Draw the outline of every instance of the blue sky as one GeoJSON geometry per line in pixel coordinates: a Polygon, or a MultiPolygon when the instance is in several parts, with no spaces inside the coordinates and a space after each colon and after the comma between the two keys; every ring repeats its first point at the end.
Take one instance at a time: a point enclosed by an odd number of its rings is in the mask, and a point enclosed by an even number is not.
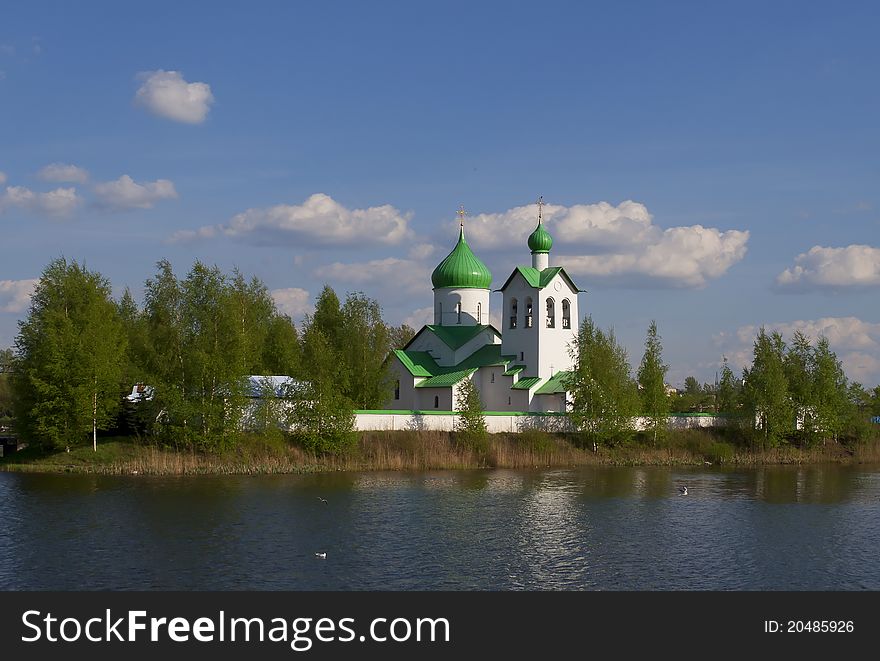
{"type": "Polygon", "coordinates": [[[298,320],[327,281],[339,292],[361,290],[380,301],[390,322],[423,323],[432,301],[429,274],[454,243],[456,208],[465,205],[469,240],[501,285],[513,266],[530,261],[524,240],[534,224],[537,195],[548,201],[547,225],[556,240],[550,262],[566,265],[585,290],[581,305],[601,326],[613,326],[637,364],[649,321],[657,319],[673,384],[690,374],[711,381],[724,354],[739,368],[747,359],[756,326],[827,334],[851,376],[871,386],[880,382],[880,198],[880,133],[877,122],[880,9],[871,3],[530,3],[224,3],[218,7],[194,3],[28,3],[6,7],[0,33],[0,347],[12,344],[34,278],[59,254],[85,263],[138,297],[157,260],[167,257],[182,276],[196,259],[259,276],[298,320]]]}

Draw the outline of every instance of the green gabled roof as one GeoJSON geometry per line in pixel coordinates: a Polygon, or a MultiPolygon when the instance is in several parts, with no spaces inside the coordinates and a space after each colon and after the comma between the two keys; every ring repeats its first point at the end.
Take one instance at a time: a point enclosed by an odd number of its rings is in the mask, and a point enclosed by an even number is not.
{"type": "Polygon", "coordinates": [[[508,356],[501,356],[501,344],[495,344],[482,347],[455,366],[455,369],[486,367],[496,365],[505,367],[515,358],[508,356]]]}
{"type": "Polygon", "coordinates": [[[491,273],[482,261],[477,258],[466,242],[462,225],[457,244],[450,253],[434,270],[431,277],[434,288],[468,288],[489,289],[492,281],[491,273]]]}
{"type": "Polygon", "coordinates": [[[517,266],[506,281],[502,287],[494,291],[503,291],[509,284],[518,271],[531,287],[542,289],[549,285],[553,278],[560,273],[563,277],[575,291],[580,292],[587,291],[578,288],[563,267],[551,267],[541,270],[531,267],[521,266],[517,266]]]}
{"type": "Polygon", "coordinates": [[[552,394],[566,392],[569,390],[568,383],[574,373],[570,371],[560,371],[555,374],[534,393],[537,394],[552,394]]]}
{"type": "Polygon", "coordinates": [[[437,373],[438,367],[433,357],[428,352],[414,351],[394,350],[393,352],[413,376],[430,377],[437,373]]]}
{"type": "Polygon", "coordinates": [[[482,332],[487,329],[492,329],[497,336],[502,336],[492,325],[456,326],[426,325],[414,336],[407,345],[407,347],[411,345],[419,335],[427,330],[435,335],[450,348],[454,351],[463,346],[482,332]]]}
{"type": "Polygon", "coordinates": [[[417,388],[442,387],[446,387],[453,386],[477,371],[477,368],[472,368],[454,371],[438,375],[421,382],[416,385],[417,388]]]}
{"type": "Polygon", "coordinates": [[[515,384],[511,386],[512,389],[525,390],[529,389],[541,381],[541,377],[528,377],[519,379],[515,384]]]}
{"type": "Polygon", "coordinates": [[[520,365],[519,366],[515,366],[508,369],[503,373],[503,376],[512,376],[524,370],[524,366],[520,365]]]}
{"type": "MultiPolygon", "coordinates": [[[[414,377],[427,377],[429,381],[436,378],[465,373],[472,373],[481,367],[497,365],[505,368],[512,361],[513,357],[501,355],[501,344],[483,346],[455,366],[439,366],[429,353],[420,351],[396,350],[392,352],[414,377]]],[[[464,377],[460,377],[448,383],[440,381],[433,381],[427,385],[421,383],[416,387],[428,387],[446,385],[452,385],[464,377]]]]}

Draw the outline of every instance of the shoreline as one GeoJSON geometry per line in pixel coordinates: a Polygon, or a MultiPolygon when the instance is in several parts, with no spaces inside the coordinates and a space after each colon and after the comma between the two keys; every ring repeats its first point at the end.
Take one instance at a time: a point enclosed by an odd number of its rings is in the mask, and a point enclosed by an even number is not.
{"type": "Polygon", "coordinates": [[[251,436],[235,450],[224,454],[211,454],[149,445],[129,437],[106,439],[99,444],[97,454],[89,446],[45,455],[29,448],[0,459],[0,471],[54,474],[70,473],[108,475],[245,475],[298,474],[341,471],[400,471],[561,468],[589,466],[660,466],[751,467],[771,465],[850,465],[880,463],[880,444],[876,441],[851,447],[832,442],[807,449],[786,446],[765,450],[742,448],[705,433],[689,433],[670,436],[662,447],[652,447],[638,442],[616,447],[601,447],[595,452],[577,447],[563,437],[549,434],[490,435],[486,446],[479,450],[463,447],[446,432],[367,432],[360,435],[356,448],[347,454],[319,456],[305,451],[285,439],[251,436]]]}

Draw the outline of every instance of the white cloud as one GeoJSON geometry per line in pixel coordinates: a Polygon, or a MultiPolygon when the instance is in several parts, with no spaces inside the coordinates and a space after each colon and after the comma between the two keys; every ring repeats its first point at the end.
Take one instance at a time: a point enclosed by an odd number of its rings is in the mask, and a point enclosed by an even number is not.
{"type": "Polygon", "coordinates": [[[403,292],[410,293],[423,293],[429,286],[429,267],[422,263],[411,260],[390,257],[359,263],[345,263],[337,262],[317,268],[313,274],[319,278],[361,286],[379,286],[387,295],[403,292]]]}
{"type": "Polygon", "coordinates": [[[88,172],[83,168],[70,164],[59,163],[55,162],[44,167],[39,171],[38,176],[45,181],[58,182],[70,182],[84,184],[88,179],[88,172]]]}
{"type": "Polygon", "coordinates": [[[281,242],[297,245],[318,246],[360,246],[368,244],[396,245],[414,235],[409,226],[410,217],[402,214],[390,204],[362,209],[348,209],[326,194],[312,194],[302,205],[278,205],[263,209],[249,209],[233,217],[228,224],[202,227],[198,230],[178,232],[168,240],[175,241],[209,237],[218,232],[228,236],[247,238],[259,245],[276,245],[281,242]]]}
{"type": "Polygon", "coordinates": [[[428,258],[434,253],[435,249],[434,245],[427,243],[419,243],[412,246],[408,252],[408,256],[412,259],[421,260],[428,258]]]}
{"type": "MultiPolygon", "coordinates": [[[[645,205],[632,201],[625,201],[616,206],[604,202],[571,206],[545,205],[542,211],[545,225],[554,238],[553,264],[563,265],[574,274],[583,275],[610,284],[657,287],[703,287],[711,279],[721,276],[746,254],[749,232],[737,230],[723,231],[698,225],[662,229],[655,224],[645,205]]],[[[528,235],[534,230],[537,220],[537,206],[533,204],[510,209],[504,213],[480,214],[467,221],[465,231],[469,241],[476,247],[524,250],[528,235]]]]}
{"type": "Polygon", "coordinates": [[[434,323],[434,312],[433,307],[426,307],[413,310],[402,322],[417,331],[425,325],[434,323]]]}
{"type": "Polygon", "coordinates": [[[28,307],[31,297],[38,282],[38,279],[24,279],[22,280],[0,280],[0,312],[19,313],[23,311],[28,307]]]}
{"type": "Polygon", "coordinates": [[[283,288],[273,290],[270,292],[279,311],[289,316],[294,320],[300,320],[306,313],[310,312],[312,307],[308,290],[297,288],[283,288]]]}
{"type": "Polygon", "coordinates": [[[210,85],[202,82],[186,83],[180,72],[159,70],[139,73],[138,78],[143,81],[135,96],[135,104],[145,107],[154,114],[172,120],[185,123],[198,124],[204,121],[214,100],[210,85]]]}
{"type": "MultiPolygon", "coordinates": [[[[880,323],[872,323],[851,316],[847,317],[828,317],[811,320],[802,320],[765,324],[765,330],[769,333],[778,330],[788,341],[798,330],[814,341],[821,336],[826,337],[832,350],[838,355],[849,378],[870,386],[880,382],[880,323]]],[[[751,364],[752,360],[753,345],[759,329],[757,325],[746,325],[737,329],[735,333],[721,333],[713,337],[715,343],[725,354],[736,370],[751,364]]]]}
{"type": "Polygon", "coordinates": [[[4,185],[7,181],[7,177],[5,173],[1,171],[0,172],[0,185],[4,185]]]}
{"type": "Polygon", "coordinates": [[[208,239],[216,236],[218,229],[214,226],[204,226],[195,230],[179,230],[175,232],[167,239],[166,243],[176,243],[192,241],[202,239],[208,239]]]}
{"type": "Polygon", "coordinates": [[[808,251],[797,256],[793,267],[784,270],[776,279],[776,285],[780,290],[801,291],[847,288],[863,288],[880,286],[880,249],[865,245],[854,244],[846,247],[838,248],[815,246],[808,251]]]}
{"type": "Polygon", "coordinates": [[[46,192],[35,192],[25,187],[17,186],[6,187],[5,193],[0,196],[0,213],[6,208],[16,207],[34,213],[55,216],[64,216],[69,214],[80,204],[81,200],[77,193],[75,188],[60,188],[46,192]]]}
{"type": "Polygon", "coordinates": [[[144,209],[150,208],[157,202],[164,199],[173,199],[179,197],[173,184],[170,180],[161,179],[151,182],[137,183],[128,175],[123,175],[118,180],[95,184],[94,191],[100,206],[118,210],[133,209],[137,208],[144,209]]]}

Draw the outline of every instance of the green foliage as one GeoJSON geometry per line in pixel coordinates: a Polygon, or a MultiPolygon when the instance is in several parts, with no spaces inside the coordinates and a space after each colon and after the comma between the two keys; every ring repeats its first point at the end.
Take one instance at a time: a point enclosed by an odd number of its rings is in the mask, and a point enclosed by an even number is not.
{"type": "Polygon", "coordinates": [[[11,372],[13,368],[14,358],[15,358],[13,350],[9,347],[4,349],[0,350],[0,374],[11,372]]]}
{"type": "Polygon", "coordinates": [[[630,375],[630,367],[625,349],[618,344],[612,329],[606,333],[596,327],[591,318],[587,316],[584,320],[571,350],[575,368],[571,384],[571,391],[573,398],[571,417],[576,429],[586,435],[586,441],[613,445],[629,441],[634,434],[632,418],[638,411],[639,401],[637,387],[630,375]]]}
{"type": "Polygon", "coordinates": [[[780,334],[775,332],[768,336],[762,326],[755,341],[753,363],[751,369],[744,370],[744,399],[745,409],[755,421],[756,437],[765,448],[777,446],[789,435],[793,432],[795,424],[795,411],[791,400],[784,366],[785,344],[780,334]]]}
{"type": "Polygon", "coordinates": [[[405,323],[395,327],[389,327],[389,339],[390,349],[401,349],[409,343],[415,335],[415,330],[405,323]]]}
{"type": "Polygon", "coordinates": [[[382,318],[379,303],[361,293],[349,293],[341,310],[342,324],[339,334],[340,338],[339,353],[348,374],[347,387],[344,393],[355,405],[359,409],[373,409],[380,408],[390,399],[392,387],[385,359],[390,349],[390,333],[382,318]]]}
{"type": "Polygon", "coordinates": [[[484,406],[480,396],[479,391],[471,378],[465,378],[458,386],[458,392],[456,398],[457,415],[455,421],[456,441],[473,450],[484,453],[488,448],[488,433],[484,413],[484,406]]]}
{"type": "Polygon", "coordinates": [[[639,393],[641,401],[641,412],[648,420],[647,430],[651,434],[654,445],[659,437],[666,431],[668,414],[670,410],[670,404],[665,385],[665,377],[669,367],[662,362],[662,348],[661,339],[658,334],[656,322],[652,321],[648,329],[645,345],[645,351],[638,372],[639,393]]]}
{"type": "Polygon", "coordinates": [[[19,324],[19,333],[16,339],[17,360],[12,384],[19,432],[26,438],[46,448],[61,448],[85,443],[90,431],[94,437],[97,430],[110,428],[120,407],[120,382],[123,372],[127,340],[117,309],[110,296],[111,289],[106,277],[59,257],[46,267],[34,292],[27,318],[19,324]]]}
{"type": "Polygon", "coordinates": [[[740,408],[742,393],[742,382],[735,377],[729,365],[726,357],[724,357],[720,378],[716,393],[716,412],[721,414],[730,416],[735,415],[739,412],[740,408]]]}
{"type": "Polygon", "coordinates": [[[356,444],[357,437],[354,431],[354,416],[352,403],[343,393],[340,383],[345,382],[345,371],[337,353],[322,329],[310,323],[303,335],[303,354],[309,357],[309,378],[301,388],[290,394],[293,404],[291,422],[296,439],[308,450],[322,454],[342,454],[352,449],[356,444]]]}
{"type": "Polygon", "coordinates": [[[216,268],[196,262],[184,280],[178,280],[168,261],[159,262],[156,276],[146,282],[144,309],[137,324],[130,324],[135,335],[142,333],[144,338],[136,363],[141,366],[137,379],[155,387],[155,430],[166,443],[191,446],[210,451],[222,451],[235,445],[241,436],[247,401],[245,395],[245,377],[252,374],[291,374],[282,368],[294,368],[299,354],[295,329],[287,317],[279,315],[266,287],[256,278],[249,282],[236,270],[229,277],[216,268]]]}
{"type": "Polygon", "coordinates": [[[820,433],[823,437],[837,440],[843,428],[848,409],[852,404],[848,396],[848,384],[841,363],[830,349],[827,338],[820,337],[812,354],[811,367],[811,407],[814,412],[813,423],[810,427],[810,431],[820,433]]]}

